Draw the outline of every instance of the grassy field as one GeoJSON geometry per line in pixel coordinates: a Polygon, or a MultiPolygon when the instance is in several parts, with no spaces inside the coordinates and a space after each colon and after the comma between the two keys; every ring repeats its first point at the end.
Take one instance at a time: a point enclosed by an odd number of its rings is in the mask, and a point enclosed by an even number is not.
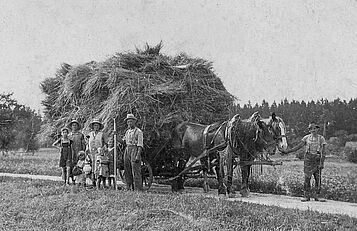
{"type": "Polygon", "coordinates": [[[241,202],[232,202],[197,196],[186,196],[179,194],[140,193],[125,191],[103,190],[85,190],[72,187],[65,187],[59,182],[22,179],[18,178],[0,177],[0,193],[3,197],[0,201],[0,230],[137,230],[266,230],[353,230],[357,225],[357,219],[346,216],[330,215],[309,211],[303,211],[258,205],[241,202]]]}
{"type": "MultiPolygon", "coordinates": [[[[269,193],[286,195],[299,196],[303,195],[303,161],[290,161],[294,158],[290,158],[283,162],[283,165],[275,168],[268,166],[264,166],[263,174],[260,174],[260,169],[255,170],[251,177],[250,187],[252,191],[257,192],[269,193]]],[[[351,202],[357,203],[357,164],[328,159],[325,164],[325,168],[322,174],[322,194],[325,198],[335,200],[351,202]]],[[[33,156],[17,154],[13,156],[4,157],[0,156],[0,172],[38,174],[59,176],[61,171],[58,165],[59,154],[57,150],[51,149],[43,149],[33,156]]],[[[185,184],[189,186],[200,186],[203,180],[197,180],[189,179],[185,184]]],[[[210,184],[212,188],[217,188],[217,184],[216,180],[211,180],[210,184]]],[[[239,177],[234,182],[236,189],[239,189],[239,177]]],[[[236,176],[240,176],[240,174],[236,172],[236,176]]]]}
{"type": "Polygon", "coordinates": [[[21,174],[49,175],[56,176],[61,174],[61,171],[59,167],[59,159],[60,155],[58,150],[50,148],[48,149],[41,149],[33,155],[24,153],[15,153],[15,155],[10,155],[6,157],[0,155],[0,172],[16,173],[21,174]]]}

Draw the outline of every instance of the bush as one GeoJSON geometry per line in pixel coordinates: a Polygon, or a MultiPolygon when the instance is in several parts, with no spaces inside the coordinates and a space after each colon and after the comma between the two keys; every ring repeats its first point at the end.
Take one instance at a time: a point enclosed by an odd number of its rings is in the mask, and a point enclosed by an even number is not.
{"type": "Polygon", "coordinates": [[[344,153],[343,152],[344,147],[341,147],[341,146],[334,143],[328,142],[325,148],[325,154],[327,155],[340,156],[344,153]]]}
{"type": "Polygon", "coordinates": [[[346,147],[345,150],[345,155],[347,160],[353,163],[357,163],[357,149],[355,148],[346,147]]]}

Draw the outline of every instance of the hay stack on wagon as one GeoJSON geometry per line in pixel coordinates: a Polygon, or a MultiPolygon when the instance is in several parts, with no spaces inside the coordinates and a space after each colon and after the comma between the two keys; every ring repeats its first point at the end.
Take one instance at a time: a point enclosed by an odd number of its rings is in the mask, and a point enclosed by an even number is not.
{"type": "Polygon", "coordinates": [[[146,45],[145,49],[134,52],[118,53],[102,62],[92,62],[76,66],[71,66],[67,64],[63,64],[54,77],[46,79],[41,83],[41,87],[46,96],[43,103],[45,107],[46,123],[43,128],[43,135],[54,135],[57,129],[69,122],[73,117],[83,122],[85,131],[93,118],[100,118],[103,122],[106,130],[110,135],[113,130],[113,118],[117,119],[117,129],[122,136],[127,126],[123,121],[127,113],[134,113],[139,119],[138,126],[143,130],[145,143],[151,144],[155,141],[165,139],[171,130],[177,123],[187,120],[200,123],[207,124],[228,119],[230,107],[233,103],[234,97],[227,92],[222,82],[214,73],[211,62],[200,58],[192,58],[185,54],[181,54],[174,57],[168,56],[161,53],[162,44],[152,47],[146,45]]]}

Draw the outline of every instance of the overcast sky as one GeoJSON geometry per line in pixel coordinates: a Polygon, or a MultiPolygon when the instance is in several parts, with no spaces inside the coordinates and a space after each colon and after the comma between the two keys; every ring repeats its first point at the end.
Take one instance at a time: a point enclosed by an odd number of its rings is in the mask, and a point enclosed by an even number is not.
{"type": "Polygon", "coordinates": [[[213,61],[216,73],[221,77],[228,91],[237,97],[243,105],[249,100],[253,103],[261,103],[264,98],[270,103],[284,99],[308,100],[324,98],[331,99],[337,98],[348,99],[357,97],[357,2],[353,0],[269,0],[195,1],[191,0],[161,1],[121,1],[117,0],[109,1],[66,1],[54,0],[32,1],[0,0],[0,61],[1,65],[0,80],[0,92],[14,92],[14,96],[19,102],[37,110],[41,108],[41,101],[44,97],[40,90],[39,85],[44,78],[52,76],[63,61],[75,66],[92,60],[102,61],[119,51],[130,51],[147,43],[155,45],[162,39],[164,46],[162,52],[171,55],[175,55],[181,52],[213,61]]]}

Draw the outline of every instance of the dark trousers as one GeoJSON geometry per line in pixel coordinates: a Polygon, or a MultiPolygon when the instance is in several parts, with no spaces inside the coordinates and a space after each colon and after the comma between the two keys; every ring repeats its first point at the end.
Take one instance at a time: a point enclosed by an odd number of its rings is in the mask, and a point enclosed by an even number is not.
{"type": "MultiPolygon", "coordinates": [[[[310,197],[312,195],[311,184],[311,175],[310,175],[305,174],[304,187],[305,196],[308,197],[310,197]]],[[[321,183],[320,179],[321,175],[321,170],[316,170],[312,175],[313,175],[315,182],[315,192],[316,194],[320,194],[321,189],[320,185],[321,183]]]]}
{"type": "Polygon", "coordinates": [[[138,151],[138,147],[136,146],[127,146],[124,153],[124,172],[126,187],[127,189],[142,190],[142,186],[141,165],[141,157],[139,157],[139,161],[137,163],[135,160],[138,151]]]}

